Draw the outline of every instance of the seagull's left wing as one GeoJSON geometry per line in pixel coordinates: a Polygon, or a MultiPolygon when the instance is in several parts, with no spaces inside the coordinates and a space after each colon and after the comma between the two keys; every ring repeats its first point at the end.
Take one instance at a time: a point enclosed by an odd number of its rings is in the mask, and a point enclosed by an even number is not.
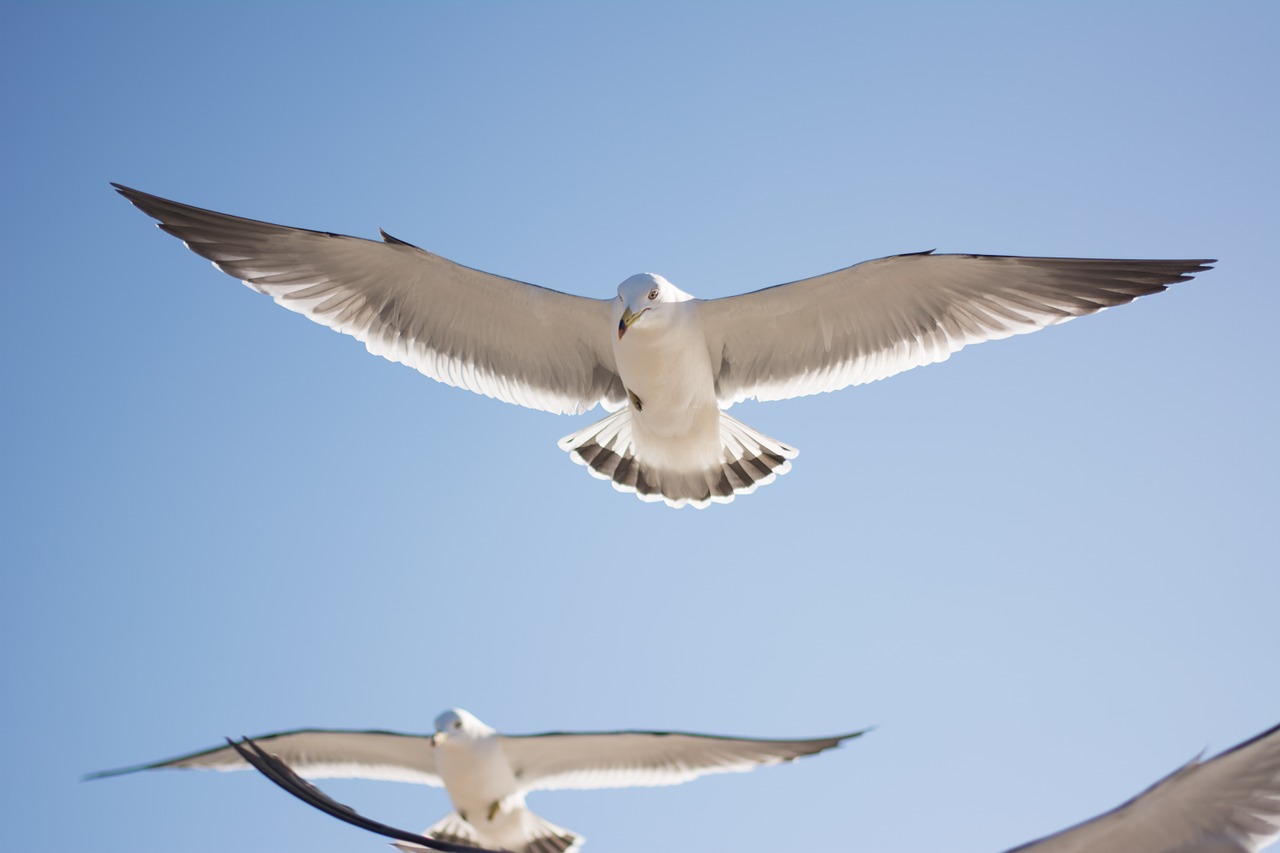
{"type": "Polygon", "coordinates": [[[1205,269],[1210,260],[1131,260],[1075,259],[919,253],[882,258],[816,277],[746,294],[699,303],[720,402],[725,405],[746,399],[776,400],[836,390],[881,379],[917,366],[938,362],[967,345],[1033,331],[1162,290],[1205,269]]]}
{"type": "MultiPolygon", "coordinates": [[[[429,736],[380,731],[303,729],[261,735],[255,738],[302,775],[311,778],[357,778],[404,782],[441,787],[443,783],[435,767],[435,753],[429,736]]],[[[222,771],[236,771],[248,768],[232,747],[223,746],[192,753],[165,760],[89,774],[86,779],[104,778],[155,769],[204,769],[222,771]]]]}
{"type": "Polygon", "coordinates": [[[363,342],[369,352],[412,367],[432,379],[511,403],[555,413],[580,413],[602,402],[609,406],[625,400],[610,341],[612,302],[571,295],[468,268],[384,234],[382,242],[267,223],[193,207],[115,184],[116,190],[198,254],[283,307],[363,342]]]}
{"type": "Polygon", "coordinates": [[[865,734],[865,730],[839,736],[802,740],[753,740],[674,732],[649,732],[553,733],[523,736],[501,736],[501,746],[523,790],[580,789],[675,785],[706,774],[746,771],[760,765],[784,762],[836,747],[843,741],[865,734]]]}
{"type": "Polygon", "coordinates": [[[286,764],[277,757],[265,751],[250,739],[246,738],[238,743],[227,738],[227,743],[247,762],[278,786],[302,801],[330,815],[350,824],[387,837],[448,853],[493,853],[485,849],[438,840],[387,825],[363,816],[347,805],[339,803],[299,776],[286,764]]]}
{"type": "Polygon", "coordinates": [[[1013,849],[1006,853],[1254,853],[1280,838],[1280,725],[1208,761],[1194,760],[1115,810],[1046,838],[1013,849]]]}

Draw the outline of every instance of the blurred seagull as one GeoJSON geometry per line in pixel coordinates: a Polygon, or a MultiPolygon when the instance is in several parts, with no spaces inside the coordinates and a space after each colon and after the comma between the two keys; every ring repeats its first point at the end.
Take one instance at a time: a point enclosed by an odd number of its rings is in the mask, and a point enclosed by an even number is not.
{"type": "Polygon", "coordinates": [[[839,390],[944,360],[966,345],[1026,333],[1155,293],[1208,268],[1212,260],[1105,260],[917,253],[883,258],[804,280],[727,298],[700,301],[652,272],[632,276],[619,285],[615,300],[573,296],[464,267],[381,232],[383,242],[281,226],[200,209],[113,184],[125,198],[214,265],[287,308],[362,341],[370,352],[414,368],[432,379],[511,403],[560,414],[578,414],[600,404],[613,414],[559,441],[573,459],[620,490],[676,507],[726,503],[786,473],[798,451],[730,417],[723,409],[748,398],[769,401],[839,390]]]}
{"type": "Polygon", "coordinates": [[[1006,853],[1256,853],[1280,838],[1280,726],[1275,727],[1204,762],[1197,757],[1116,809],[1045,838],[1012,849],[1006,853]]]}
{"type": "MultiPolygon", "coordinates": [[[[265,735],[254,739],[263,750],[306,778],[343,777],[412,782],[444,787],[455,809],[422,834],[444,844],[500,849],[520,853],[566,853],[577,849],[584,839],[545,820],[525,807],[525,797],[530,791],[675,785],[711,773],[740,772],[821,752],[864,734],[866,730],[833,737],[802,740],[757,740],[672,732],[551,733],[535,735],[502,735],[463,709],[451,709],[437,717],[431,737],[380,731],[303,730],[265,735]]],[[[159,762],[91,774],[88,778],[100,778],[159,768],[247,769],[250,765],[234,744],[159,762]]],[[[386,826],[361,818],[363,827],[385,834],[386,826]]],[[[324,808],[340,818],[356,823],[341,812],[324,808]]],[[[324,809],[315,796],[307,801],[324,809]]]]}
{"type": "MultiPolygon", "coordinates": [[[[1207,761],[1195,759],[1115,810],[1046,838],[1012,849],[1005,853],[1257,853],[1280,837],[1280,726],[1276,727],[1207,761]]],[[[394,845],[408,852],[422,846],[465,853],[470,849],[455,847],[371,820],[334,801],[298,777],[279,760],[248,740],[233,746],[272,781],[311,805],[352,824],[401,841],[394,845]]]]}

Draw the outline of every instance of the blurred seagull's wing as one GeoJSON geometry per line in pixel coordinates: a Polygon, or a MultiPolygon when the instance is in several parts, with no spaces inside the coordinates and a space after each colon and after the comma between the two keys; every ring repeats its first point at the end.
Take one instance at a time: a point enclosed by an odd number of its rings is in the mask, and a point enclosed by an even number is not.
{"type": "Polygon", "coordinates": [[[408,365],[435,380],[515,404],[556,413],[582,413],[602,401],[614,405],[626,398],[615,366],[610,338],[611,301],[574,296],[467,268],[384,234],[384,242],[270,224],[193,207],[113,184],[122,195],[195,252],[284,307],[363,342],[371,353],[408,365]]]}
{"type": "MultiPolygon", "coordinates": [[[[254,740],[285,762],[299,774],[308,778],[356,778],[407,782],[441,787],[443,783],[436,771],[430,736],[380,731],[359,731],[307,729],[263,735],[254,740]]],[[[249,769],[236,749],[226,745],[162,761],[90,774],[87,779],[102,778],[153,769],[205,769],[228,771],[249,769]]]]}
{"type": "Polygon", "coordinates": [[[1254,853],[1280,838],[1280,725],[1207,761],[1193,760],[1115,810],[1046,838],[1009,850],[1018,853],[1254,853]]]}
{"type": "Polygon", "coordinates": [[[523,790],[577,789],[675,785],[707,774],[746,771],[762,765],[779,763],[830,749],[865,732],[808,740],[753,740],[674,732],[629,731],[612,733],[553,733],[524,736],[501,736],[501,746],[523,790]]]}
{"type": "Polygon", "coordinates": [[[347,823],[390,838],[427,848],[454,853],[492,853],[485,849],[438,840],[387,825],[364,817],[350,807],[335,801],[316,787],[298,776],[285,762],[263,749],[251,739],[245,738],[239,744],[227,738],[228,745],[248,763],[277,785],[299,799],[320,810],[347,823]]]}
{"type": "Polygon", "coordinates": [[[723,405],[749,398],[776,400],[836,390],[881,379],[918,366],[942,361],[966,345],[1029,332],[1157,292],[1206,269],[1211,260],[1131,260],[1075,259],[918,253],[873,260],[831,273],[746,294],[699,302],[719,397],[723,405]]]}

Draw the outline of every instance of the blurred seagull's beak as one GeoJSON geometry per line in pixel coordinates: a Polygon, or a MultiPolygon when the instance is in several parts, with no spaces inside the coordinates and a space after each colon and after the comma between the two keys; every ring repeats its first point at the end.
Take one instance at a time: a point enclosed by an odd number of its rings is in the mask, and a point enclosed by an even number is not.
{"type": "Polygon", "coordinates": [[[436,746],[446,738],[446,733],[438,731],[433,733],[430,739],[432,747],[436,746]]]}

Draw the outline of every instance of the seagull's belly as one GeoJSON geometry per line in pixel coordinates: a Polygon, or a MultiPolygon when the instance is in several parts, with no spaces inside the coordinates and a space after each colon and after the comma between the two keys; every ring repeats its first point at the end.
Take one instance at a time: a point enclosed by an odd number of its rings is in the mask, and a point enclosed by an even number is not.
{"type": "Polygon", "coordinates": [[[517,791],[517,783],[509,763],[497,743],[450,744],[446,742],[436,748],[436,769],[445,785],[446,791],[456,810],[474,821],[478,815],[483,816],[493,802],[503,800],[517,791]]]}
{"type": "Polygon", "coordinates": [[[719,466],[723,452],[719,431],[720,415],[717,405],[684,405],[665,410],[649,411],[647,404],[644,412],[632,413],[632,441],[636,457],[646,464],[665,470],[679,472],[696,472],[719,466]]]}
{"type": "Polygon", "coordinates": [[[641,329],[638,324],[615,347],[615,356],[620,376],[629,393],[632,412],[632,433],[636,456],[648,464],[671,470],[701,470],[714,463],[718,464],[721,453],[719,430],[719,409],[714,392],[714,380],[702,330],[653,330],[641,329]]]}

